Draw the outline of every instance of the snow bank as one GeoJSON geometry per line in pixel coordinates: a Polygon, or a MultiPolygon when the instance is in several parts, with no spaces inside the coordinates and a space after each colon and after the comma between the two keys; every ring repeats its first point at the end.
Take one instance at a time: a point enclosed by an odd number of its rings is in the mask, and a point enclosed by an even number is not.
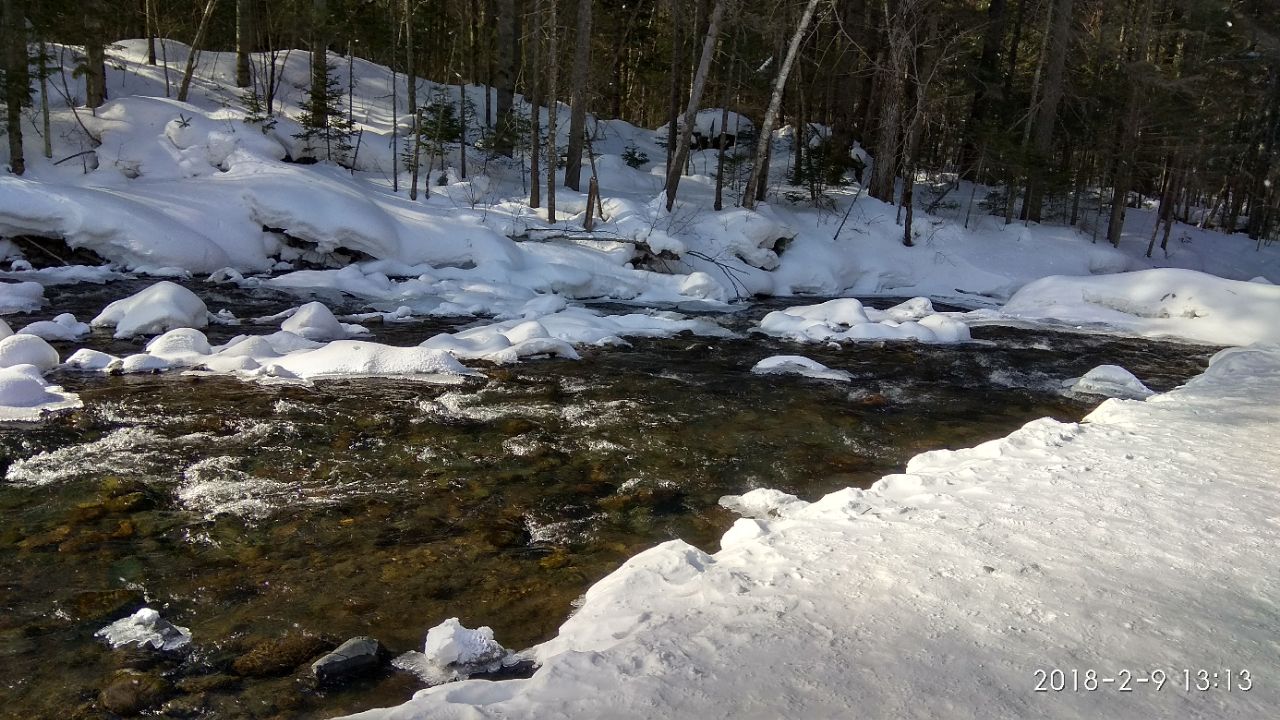
{"type": "Polygon", "coordinates": [[[170,652],[182,649],[191,643],[191,635],[189,629],[174,625],[160,616],[156,610],[144,607],[133,614],[109,625],[96,632],[94,636],[105,640],[111,647],[116,648],[132,644],[155,650],[170,652]]]}
{"type": "Polygon", "coordinates": [[[115,338],[127,338],[142,334],[159,334],[175,328],[202,328],[208,326],[209,314],[203,301],[188,289],[169,281],[161,281],[127,298],[110,303],[90,324],[95,327],[116,327],[115,338]]]}
{"type": "Polygon", "coordinates": [[[1102,365],[1092,369],[1083,376],[1068,382],[1068,388],[1072,393],[1094,395],[1116,398],[1141,400],[1151,396],[1155,393],[1144,385],[1139,379],[1126,369],[1113,365],[1102,365]]]}
{"type": "Polygon", "coordinates": [[[40,368],[28,363],[0,367],[0,421],[37,421],[47,412],[82,407],[82,402],[76,394],[64,391],[60,386],[51,385],[44,380],[40,368]]]}
{"type": "Polygon", "coordinates": [[[980,320],[1014,319],[1087,325],[1152,337],[1168,337],[1219,345],[1247,345],[1253,343],[1280,343],[1280,286],[1224,279],[1192,270],[1157,269],[1095,277],[1048,277],[1031,283],[1017,292],[997,313],[983,312],[973,316],[980,320]]]}
{"type": "Polygon", "coordinates": [[[263,373],[275,377],[310,379],[344,376],[393,376],[478,375],[444,351],[417,347],[405,348],[360,341],[344,340],[331,342],[318,349],[297,352],[264,364],[263,373]]]}
{"type": "Polygon", "coordinates": [[[1080,425],[1039,419],[1007,436],[967,450],[926,452],[867,490],[843,489],[810,504],[791,503],[775,517],[737,520],[712,556],[676,539],[639,554],[591,588],[556,638],[533,650],[541,665],[531,678],[498,682],[466,681],[422,690],[400,707],[357,714],[365,720],[474,718],[847,717],[854,707],[878,717],[1011,717],[1140,719],[1201,714],[1218,718],[1267,718],[1280,701],[1280,686],[1263,680],[1260,669],[1274,666],[1280,618],[1272,611],[1280,503],[1273,472],[1280,463],[1280,349],[1228,350],[1187,386],[1140,403],[1108,400],[1080,425]],[[1083,682],[1087,669],[1113,679],[1126,669],[1135,679],[1161,669],[1169,678],[1163,689],[1133,683],[1131,693],[1100,682],[1096,691],[1035,692],[1040,677],[1057,669],[1083,682]],[[1183,670],[1222,672],[1233,670],[1233,692],[1184,690],[1183,670]],[[1240,691],[1241,669],[1252,672],[1251,690],[1240,691]]]}
{"type": "Polygon", "coordinates": [[[858,341],[881,340],[914,340],[927,343],[950,343],[965,342],[970,339],[968,326],[943,314],[935,313],[927,298],[915,298],[884,311],[866,308],[855,298],[843,298],[809,306],[798,306],[771,312],[762,319],[758,330],[767,334],[799,342],[858,341]]]}
{"type": "Polygon", "coordinates": [[[762,359],[751,368],[752,373],[761,375],[782,374],[794,374],[816,379],[833,380],[846,382],[852,380],[852,376],[849,372],[841,370],[835,370],[813,360],[802,356],[788,355],[780,355],[762,359]]]}

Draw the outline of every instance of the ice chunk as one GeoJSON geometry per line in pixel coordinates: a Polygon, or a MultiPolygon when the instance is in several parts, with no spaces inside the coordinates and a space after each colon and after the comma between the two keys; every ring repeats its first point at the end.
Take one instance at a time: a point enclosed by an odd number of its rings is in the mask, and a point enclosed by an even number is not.
{"type": "Polygon", "coordinates": [[[393,661],[393,666],[414,673],[427,684],[436,684],[466,677],[475,672],[496,669],[507,655],[507,651],[495,641],[492,629],[486,626],[468,630],[455,616],[428,630],[422,653],[412,652],[404,653],[393,661]]]}
{"type": "Polygon", "coordinates": [[[832,369],[807,357],[792,355],[781,355],[765,358],[752,366],[751,373],[763,375],[774,374],[795,374],[817,379],[833,380],[846,382],[852,380],[852,375],[846,371],[832,369]]]}
{"type": "Polygon", "coordinates": [[[16,283],[0,282],[0,313],[33,311],[39,309],[43,302],[43,286],[35,282],[20,282],[16,283]]]}
{"type": "Polygon", "coordinates": [[[1095,395],[1124,399],[1145,399],[1155,393],[1148,388],[1135,376],[1124,368],[1114,365],[1102,365],[1092,369],[1082,377],[1070,382],[1069,388],[1072,393],[1095,395]]]}
{"type": "Polygon", "coordinates": [[[114,648],[132,644],[151,649],[168,652],[176,651],[188,646],[192,638],[189,629],[177,626],[162,618],[156,610],[144,607],[133,614],[109,625],[96,632],[94,636],[103,639],[114,648]]]}

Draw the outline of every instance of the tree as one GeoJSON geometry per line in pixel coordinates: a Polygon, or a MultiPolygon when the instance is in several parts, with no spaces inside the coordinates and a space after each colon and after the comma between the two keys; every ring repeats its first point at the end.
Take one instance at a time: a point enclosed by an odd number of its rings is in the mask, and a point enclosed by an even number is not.
{"type": "Polygon", "coordinates": [[[742,201],[743,207],[755,208],[758,189],[768,179],[761,176],[766,172],[768,152],[771,144],[773,127],[782,103],[782,98],[786,83],[800,46],[813,20],[820,0],[808,0],[803,15],[790,41],[785,58],[777,73],[766,113],[759,129],[754,164],[746,186],[742,201]]]}
{"type": "Polygon", "coordinates": [[[203,14],[188,54],[187,60],[177,97],[180,102],[186,102],[188,97],[189,89],[197,59],[208,29],[210,19],[216,6],[217,0],[207,0],[203,14]]]}
{"type": "Polygon", "coordinates": [[[252,11],[253,13],[252,0],[236,0],[236,34],[235,38],[236,66],[236,85],[241,88],[248,87],[251,82],[250,51],[254,37],[252,11]]]}
{"type": "Polygon", "coordinates": [[[667,169],[666,190],[666,208],[670,212],[674,205],[680,179],[685,169],[690,147],[691,139],[701,99],[717,44],[721,23],[725,10],[725,0],[716,0],[710,19],[699,62],[687,104],[676,152],[667,169]]]}
{"type": "Polygon", "coordinates": [[[28,62],[25,3],[21,0],[0,0],[0,40],[3,44],[4,62],[4,89],[6,108],[6,126],[10,155],[9,169],[15,175],[22,175],[25,171],[25,157],[23,148],[22,108],[30,103],[30,82],[28,70],[28,62]]]}
{"type": "Polygon", "coordinates": [[[82,16],[83,20],[85,55],[83,74],[85,78],[86,104],[89,108],[96,109],[104,103],[107,97],[105,67],[105,42],[103,30],[103,19],[105,12],[103,0],[87,0],[84,4],[82,16]]]}
{"type": "Polygon", "coordinates": [[[513,110],[514,90],[514,79],[517,73],[516,62],[516,14],[514,0],[497,0],[496,29],[497,55],[493,82],[496,96],[494,143],[494,149],[496,153],[509,157],[513,154],[514,140],[513,110]]]}
{"type": "Polygon", "coordinates": [[[587,107],[587,102],[589,95],[589,72],[593,0],[579,0],[578,8],[576,41],[571,79],[571,115],[566,153],[565,186],[575,190],[580,190],[582,157],[585,138],[587,107]]]}
{"type": "MultiPolygon", "coordinates": [[[[1058,112],[1058,107],[1064,92],[1064,73],[1071,37],[1073,5],[1074,0],[1055,0],[1050,7],[1052,19],[1044,84],[1044,93],[1036,110],[1032,142],[1033,168],[1045,168],[1048,164],[1058,112]]],[[[1029,178],[1023,212],[1027,219],[1038,223],[1041,219],[1044,186],[1043,173],[1034,170],[1028,174],[1029,178]]]]}

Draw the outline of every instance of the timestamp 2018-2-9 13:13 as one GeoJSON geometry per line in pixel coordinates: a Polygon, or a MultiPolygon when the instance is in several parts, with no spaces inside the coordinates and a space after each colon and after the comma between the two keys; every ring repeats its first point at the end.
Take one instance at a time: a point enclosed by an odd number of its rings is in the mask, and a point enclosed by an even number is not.
{"type": "Polygon", "coordinates": [[[1247,692],[1253,688],[1253,677],[1248,669],[1194,669],[1186,668],[1169,671],[1162,669],[1139,671],[1124,669],[1106,673],[1093,669],[1056,669],[1036,669],[1034,673],[1034,692],[1090,692],[1104,690],[1128,692],[1146,688],[1158,691],[1170,689],[1188,692],[1229,691],[1247,692]]]}

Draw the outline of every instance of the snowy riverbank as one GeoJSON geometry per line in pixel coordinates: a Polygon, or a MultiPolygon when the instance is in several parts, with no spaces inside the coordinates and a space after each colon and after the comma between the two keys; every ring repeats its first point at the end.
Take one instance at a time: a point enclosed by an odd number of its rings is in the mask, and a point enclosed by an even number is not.
{"type": "Polygon", "coordinates": [[[869,717],[1262,718],[1280,702],[1280,690],[1271,677],[1280,655],[1274,549],[1280,541],[1280,501],[1274,475],[1280,456],[1280,348],[1226,349],[1187,386],[1145,401],[1107,401],[1079,425],[1037,420],[1009,436],[968,450],[927,452],[867,491],[842,490],[813,503],[777,503],[768,517],[738,520],[713,556],[675,540],[645,551],[593,587],[556,638],[531,652],[542,666],[529,680],[467,681],[426,689],[402,707],[359,714],[364,720],[469,717],[703,717],[708,718],[847,717],[852,707],[869,717]],[[1035,692],[1044,671],[1076,676],[1080,690],[1035,692]],[[1090,672],[1117,681],[1086,689],[1090,672]],[[1146,681],[1156,669],[1168,674],[1162,688],[1146,681]],[[1128,672],[1132,693],[1119,688],[1128,672]]]}

